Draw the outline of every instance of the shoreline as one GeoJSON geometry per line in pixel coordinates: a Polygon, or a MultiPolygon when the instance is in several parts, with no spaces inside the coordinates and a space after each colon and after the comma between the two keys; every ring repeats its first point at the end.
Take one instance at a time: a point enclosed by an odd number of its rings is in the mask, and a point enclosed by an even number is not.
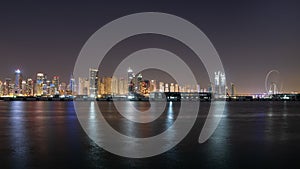
{"type": "MultiPolygon", "coordinates": [[[[115,101],[127,101],[138,102],[157,101],[164,101],[164,99],[151,99],[147,98],[139,99],[127,99],[111,98],[107,98],[87,99],[81,99],[65,98],[61,98],[41,97],[14,97],[16,98],[10,97],[0,97],[0,101],[6,102],[15,101],[54,101],[59,102],[59,101],[63,102],[70,101],[102,101],[106,102],[115,101]]],[[[300,101],[300,99],[298,98],[285,99],[277,98],[249,98],[241,97],[243,98],[236,99],[230,98],[226,98],[225,102],[241,102],[250,101],[256,102],[275,101],[281,102],[286,101],[300,101]]],[[[167,102],[185,102],[189,101],[193,102],[194,101],[207,102],[211,102],[211,99],[180,99],[182,100],[175,99],[177,100],[171,99],[167,99],[167,102]]],[[[225,99],[220,99],[220,101],[224,100],[225,99]]]]}

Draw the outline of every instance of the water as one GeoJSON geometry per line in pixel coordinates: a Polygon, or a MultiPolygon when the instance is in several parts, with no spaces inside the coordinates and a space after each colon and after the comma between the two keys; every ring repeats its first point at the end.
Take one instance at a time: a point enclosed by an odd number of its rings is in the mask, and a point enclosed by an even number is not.
{"type": "MultiPolygon", "coordinates": [[[[164,168],[297,168],[300,164],[300,102],[228,102],[223,117],[217,129],[211,138],[204,145],[197,142],[205,117],[209,107],[209,103],[201,103],[199,117],[190,133],[179,145],[161,155],[144,159],[134,159],[121,157],[110,153],[97,146],[85,133],[79,123],[72,102],[0,102],[0,168],[65,168],[164,168]]],[[[173,117],[170,118],[168,113],[164,114],[154,123],[134,126],[120,115],[116,113],[111,102],[101,102],[100,105],[104,111],[104,115],[112,126],[122,133],[138,137],[148,137],[164,131],[176,120],[176,111],[180,105],[173,103],[173,117]]],[[[150,105],[146,102],[130,102],[140,109],[146,109],[150,105]]]]}

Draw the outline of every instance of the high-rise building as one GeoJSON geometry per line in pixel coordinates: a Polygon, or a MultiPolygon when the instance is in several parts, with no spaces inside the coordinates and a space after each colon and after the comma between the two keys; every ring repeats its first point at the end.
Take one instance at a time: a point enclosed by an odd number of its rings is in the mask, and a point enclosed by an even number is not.
{"type": "Polygon", "coordinates": [[[89,82],[88,78],[85,78],[79,77],[78,82],[78,90],[77,94],[80,95],[88,96],[89,86],[89,82]]]}
{"type": "Polygon", "coordinates": [[[27,85],[26,81],[24,80],[22,80],[21,87],[22,91],[21,89],[20,94],[25,95],[26,95],[27,85]]]}
{"type": "Polygon", "coordinates": [[[169,89],[169,84],[167,83],[165,83],[165,87],[164,92],[170,92],[169,89]]]}
{"type": "Polygon", "coordinates": [[[214,93],[216,98],[225,98],[226,96],[226,82],[225,73],[223,73],[219,71],[217,72],[215,72],[215,78],[214,89],[214,93]]]}
{"type": "Polygon", "coordinates": [[[164,83],[163,82],[159,82],[159,92],[164,92],[165,91],[164,88],[164,83]]]}
{"type": "Polygon", "coordinates": [[[149,94],[150,82],[149,80],[143,80],[145,81],[141,81],[140,84],[140,93],[145,95],[149,94]]]}
{"type": "Polygon", "coordinates": [[[142,93],[141,89],[142,83],[142,75],[140,72],[137,76],[136,80],[137,82],[135,89],[135,92],[140,93],[142,93]]]}
{"type": "Polygon", "coordinates": [[[90,68],[89,71],[89,97],[94,98],[96,98],[98,94],[98,69],[94,69],[90,68]]]}
{"type": "Polygon", "coordinates": [[[57,94],[58,94],[59,84],[60,83],[59,80],[59,76],[53,76],[52,83],[54,86],[54,93],[57,94]]]}
{"type": "Polygon", "coordinates": [[[135,81],[134,83],[135,76],[132,69],[129,67],[127,71],[128,75],[128,94],[133,93],[135,89],[135,81]]]}
{"type": "Polygon", "coordinates": [[[59,85],[59,94],[61,95],[65,95],[66,93],[67,88],[67,84],[63,82],[59,85]]]}
{"type": "Polygon", "coordinates": [[[231,84],[231,96],[235,96],[236,91],[235,86],[232,82],[231,84]]]}
{"type": "Polygon", "coordinates": [[[151,80],[150,83],[149,92],[156,92],[157,90],[157,86],[156,82],[157,84],[156,80],[151,80]]]}
{"type": "Polygon", "coordinates": [[[19,95],[21,94],[22,86],[22,75],[20,70],[18,68],[16,71],[15,69],[15,73],[14,86],[14,93],[15,95],[19,95]]]}
{"type": "Polygon", "coordinates": [[[37,74],[35,88],[35,94],[36,96],[40,96],[43,95],[44,85],[44,83],[45,77],[43,73],[40,72],[38,73],[37,74]]]}
{"type": "Polygon", "coordinates": [[[175,91],[173,92],[179,92],[179,88],[178,84],[175,84],[175,91]]]}
{"type": "Polygon", "coordinates": [[[171,83],[170,86],[170,92],[175,92],[175,88],[174,83],[171,83]]]}
{"type": "Polygon", "coordinates": [[[128,89],[127,91],[128,85],[127,87],[128,84],[126,80],[127,79],[121,78],[119,80],[119,93],[120,95],[124,95],[128,93],[128,89]]]}
{"type": "Polygon", "coordinates": [[[33,80],[29,78],[28,80],[27,78],[27,82],[26,95],[30,96],[34,96],[34,81],[33,80]]]}
{"type": "Polygon", "coordinates": [[[104,94],[109,95],[113,94],[112,93],[112,78],[110,77],[103,77],[104,90],[104,94]]]}
{"type": "Polygon", "coordinates": [[[117,77],[113,76],[111,80],[111,91],[112,95],[116,95],[119,94],[119,81],[117,77]]]}
{"type": "Polygon", "coordinates": [[[13,91],[14,87],[12,86],[14,86],[11,82],[11,78],[6,78],[4,84],[3,89],[4,87],[3,94],[3,95],[7,96],[11,95],[9,96],[13,95],[14,92],[13,91]]]}
{"type": "Polygon", "coordinates": [[[76,95],[76,85],[75,80],[73,76],[74,75],[71,75],[70,80],[68,87],[68,95],[76,95]]]}

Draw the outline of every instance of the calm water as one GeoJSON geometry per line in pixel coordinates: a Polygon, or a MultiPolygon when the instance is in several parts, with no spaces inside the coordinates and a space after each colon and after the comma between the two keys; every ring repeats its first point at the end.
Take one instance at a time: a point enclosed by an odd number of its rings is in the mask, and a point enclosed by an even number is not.
{"type": "MultiPolygon", "coordinates": [[[[167,152],[158,156],[144,159],[133,159],[121,157],[112,154],[97,146],[84,132],[77,119],[72,102],[0,102],[0,168],[7,168],[85,168],[191,168],[300,168],[300,102],[231,102],[227,104],[225,113],[217,129],[211,138],[204,145],[197,142],[205,117],[209,107],[209,103],[201,103],[199,117],[190,133],[179,145],[167,152]]],[[[179,105],[173,103],[172,108],[174,118],[169,118],[168,111],[154,122],[146,125],[136,125],[136,129],[132,128],[132,124],[118,114],[110,102],[101,102],[100,105],[104,115],[112,126],[124,134],[142,137],[147,137],[160,133],[170,126],[176,118],[176,111],[179,105]]],[[[149,106],[147,102],[130,102],[140,109],[145,109],[149,106]]]]}

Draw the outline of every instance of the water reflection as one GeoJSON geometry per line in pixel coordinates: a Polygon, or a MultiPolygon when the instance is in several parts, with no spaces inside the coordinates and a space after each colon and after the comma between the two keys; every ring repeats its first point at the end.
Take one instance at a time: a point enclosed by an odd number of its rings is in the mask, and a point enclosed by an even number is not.
{"type": "MultiPolygon", "coordinates": [[[[201,168],[285,168],[290,165],[299,166],[298,154],[300,150],[299,137],[300,130],[299,115],[300,102],[231,102],[227,105],[219,126],[210,139],[203,144],[198,144],[197,139],[206,116],[202,112],[198,118],[201,122],[195,124],[193,131],[189,134],[193,137],[188,137],[177,146],[169,151],[156,157],[144,159],[135,159],[123,158],[112,154],[99,147],[89,139],[79,124],[71,102],[19,102],[0,102],[0,129],[1,133],[0,146],[0,154],[1,168],[108,168],[141,168],[145,167],[158,168],[190,168],[194,167],[201,168]]],[[[133,134],[139,136],[148,136],[166,129],[178,118],[176,112],[179,106],[174,102],[168,104],[164,114],[157,119],[157,123],[138,125],[134,123],[128,123],[127,119],[115,113],[115,109],[112,103],[105,102],[101,105],[104,111],[103,115],[125,134],[133,134]]],[[[98,105],[95,101],[84,108],[90,125],[89,129],[101,136],[107,136],[100,130],[96,130],[95,125],[100,125],[92,122],[100,118],[96,113],[98,105]]],[[[174,130],[163,138],[168,142],[172,141],[177,130],[174,130]]],[[[124,147],[124,151],[130,151],[133,147],[124,147]]],[[[203,107],[208,107],[207,103],[202,103],[200,112],[203,107]]],[[[188,110],[182,118],[189,118],[188,110]]]]}
{"type": "Polygon", "coordinates": [[[28,161],[27,157],[28,157],[30,145],[29,147],[29,139],[27,135],[28,134],[26,129],[26,119],[24,113],[24,102],[16,101],[15,102],[11,102],[9,109],[10,114],[12,115],[9,115],[10,127],[9,125],[10,132],[9,130],[10,136],[10,141],[12,152],[12,159],[11,164],[13,168],[23,168],[27,165],[28,161]]]}

